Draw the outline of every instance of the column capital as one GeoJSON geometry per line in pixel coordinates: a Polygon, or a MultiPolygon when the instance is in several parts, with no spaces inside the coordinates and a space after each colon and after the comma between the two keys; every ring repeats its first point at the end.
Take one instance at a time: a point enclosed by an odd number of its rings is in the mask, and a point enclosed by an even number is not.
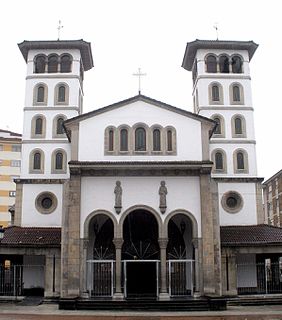
{"type": "Polygon", "coordinates": [[[116,249],[121,249],[124,241],[122,238],[114,238],[113,241],[114,244],[116,249]]]}
{"type": "Polygon", "coordinates": [[[168,238],[159,238],[158,241],[160,248],[161,249],[166,249],[168,242],[169,241],[168,238]]]}
{"type": "Polygon", "coordinates": [[[87,249],[89,243],[89,239],[88,238],[85,238],[81,239],[83,247],[83,249],[87,249]]]}

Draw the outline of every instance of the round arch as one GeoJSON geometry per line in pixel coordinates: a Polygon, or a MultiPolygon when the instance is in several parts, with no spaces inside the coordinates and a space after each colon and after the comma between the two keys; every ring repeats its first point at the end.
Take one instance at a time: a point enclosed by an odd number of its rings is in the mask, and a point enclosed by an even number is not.
{"type": "Polygon", "coordinates": [[[95,210],[87,216],[84,222],[84,238],[87,239],[89,238],[89,228],[91,221],[95,216],[100,215],[105,215],[109,218],[110,218],[113,223],[114,227],[114,237],[116,238],[117,235],[118,225],[117,221],[110,211],[102,210],[95,210]]]}
{"type": "Polygon", "coordinates": [[[136,210],[143,210],[147,211],[153,215],[156,219],[158,226],[158,232],[159,238],[162,238],[163,232],[163,224],[160,216],[158,212],[152,208],[148,206],[144,205],[136,205],[127,209],[122,215],[119,221],[117,231],[117,237],[122,238],[123,236],[123,225],[126,218],[130,213],[136,210]]]}
{"type": "Polygon", "coordinates": [[[168,224],[171,218],[176,215],[181,214],[186,216],[191,220],[192,226],[192,233],[193,231],[192,237],[194,238],[198,238],[198,224],[196,219],[193,214],[188,211],[184,209],[178,209],[171,212],[166,216],[163,227],[163,237],[166,238],[168,237],[168,224]]]}

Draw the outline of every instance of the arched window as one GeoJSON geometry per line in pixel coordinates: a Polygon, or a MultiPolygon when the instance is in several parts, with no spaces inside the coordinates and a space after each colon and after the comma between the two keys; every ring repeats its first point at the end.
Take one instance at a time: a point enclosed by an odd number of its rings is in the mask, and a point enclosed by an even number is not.
{"type": "Polygon", "coordinates": [[[40,103],[40,102],[44,102],[45,100],[45,87],[43,86],[38,86],[37,91],[37,97],[36,101],[40,103]]]}
{"type": "Polygon", "coordinates": [[[232,72],[235,73],[242,73],[242,61],[241,57],[237,56],[233,56],[232,59],[232,72]]]}
{"type": "Polygon", "coordinates": [[[215,155],[215,169],[218,170],[222,170],[224,169],[223,154],[220,152],[216,152],[215,155]]]}
{"type": "Polygon", "coordinates": [[[215,102],[219,102],[220,100],[220,96],[219,89],[218,85],[212,85],[212,101],[215,102]]]}
{"type": "Polygon", "coordinates": [[[220,56],[219,61],[219,68],[221,73],[229,73],[229,60],[228,56],[222,55],[224,56],[220,56]]]}
{"type": "Polygon", "coordinates": [[[245,168],[244,153],[239,151],[236,155],[237,167],[238,170],[244,170],[245,168]]]}
{"type": "Polygon", "coordinates": [[[55,156],[55,170],[62,170],[63,168],[63,153],[61,152],[57,152],[55,156]]]}
{"type": "Polygon", "coordinates": [[[234,120],[234,124],[235,134],[243,134],[243,132],[242,119],[240,117],[236,117],[234,120]]]}
{"type": "Polygon", "coordinates": [[[120,134],[120,151],[128,151],[128,133],[127,129],[121,129],[120,134]]]}
{"type": "Polygon", "coordinates": [[[40,117],[38,117],[35,121],[35,135],[41,135],[43,132],[43,119],[40,117]]]}
{"type": "Polygon", "coordinates": [[[170,130],[168,130],[167,133],[167,151],[173,151],[172,135],[172,131],[170,130]]]}
{"type": "Polygon", "coordinates": [[[57,101],[60,102],[65,102],[66,100],[66,89],[64,85],[60,85],[62,86],[59,86],[58,91],[58,97],[57,101]]]}
{"type": "Polygon", "coordinates": [[[215,129],[214,134],[222,134],[222,130],[221,126],[222,128],[221,119],[219,117],[216,117],[212,119],[217,123],[217,125],[215,129]]]}
{"type": "Polygon", "coordinates": [[[109,138],[108,151],[113,151],[114,149],[114,133],[113,129],[110,129],[109,132],[109,138]]]}
{"type": "Polygon", "coordinates": [[[70,56],[68,55],[62,55],[60,61],[61,61],[60,66],[61,67],[60,70],[61,73],[67,73],[71,72],[71,68],[72,60],[70,56]]]}
{"type": "Polygon", "coordinates": [[[216,73],[217,71],[217,61],[215,56],[211,55],[209,55],[206,60],[207,68],[207,72],[210,73],[216,73]]]}
{"type": "Polygon", "coordinates": [[[236,102],[240,102],[241,100],[240,93],[240,89],[238,85],[234,85],[233,88],[233,101],[236,102]]]}
{"type": "Polygon", "coordinates": [[[57,119],[56,134],[61,135],[59,134],[64,134],[64,130],[63,126],[64,118],[60,117],[57,119]]]}
{"type": "Polygon", "coordinates": [[[43,73],[45,72],[46,64],[46,57],[41,55],[42,56],[38,56],[35,58],[35,62],[34,71],[36,73],[43,73]]]}
{"type": "Polygon", "coordinates": [[[144,128],[143,128],[140,127],[135,130],[135,150],[138,151],[146,151],[146,132],[144,128]]]}
{"type": "Polygon", "coordinates": [[[153,132],[153,151],[161,151],[161,133],[159,129],[154,129],[153,132]]]}
{"type": "Polygon", "coordinates": [[[41,170],[41,153],[39,152],[35,152],[33,156],[33,169],[36,170],[41,170]]]}
{"type": "Polygon", "coordinates": [[[50,55],[48,58],[48,73],[57,73],[58,71],[58,57],[55,55],[50,55]]]}

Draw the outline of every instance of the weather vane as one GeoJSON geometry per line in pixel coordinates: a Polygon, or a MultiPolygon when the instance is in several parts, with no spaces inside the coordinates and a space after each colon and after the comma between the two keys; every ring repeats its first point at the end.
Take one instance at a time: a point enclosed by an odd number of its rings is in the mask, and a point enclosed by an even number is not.
{"type": "Polygon", "coordinates": [[[138,92],[140,96],[141,92],[141,76],[146,76],[146,73],[142,73],[141,70],[141,68],[138,68],[138,72],[137,73],[133,73],[134,76],[138,76],[139,80],[138,83],[139,83],[139,87],[138,92]]]}
{"type": "Polygon", "coordinates": [[[216,31],[216,40],[218,40],[218,23],[216,22],[213,27],[214,27],[214,28],[216,31]]]}
{"type": "Polygon", "coordinates": [[[61,25],[61,20],[59,20],[59,24],[57,28],[58,32],[58,40],[60,40],[61,29],[64,27],[61,25]]]}

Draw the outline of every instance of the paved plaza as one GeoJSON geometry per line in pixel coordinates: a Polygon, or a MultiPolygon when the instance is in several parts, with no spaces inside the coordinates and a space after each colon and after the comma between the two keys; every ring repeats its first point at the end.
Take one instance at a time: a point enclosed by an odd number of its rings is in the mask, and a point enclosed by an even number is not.
{"type": "Polygon", "coordinates": [[[44,304],[37,306],[21,306],[13,304],[0,304],[0,320],[57,320],[78,320],[82,319],[109,320],[172,320],[171,318],[177,318],[177,320],[205,320],[209,319],[210,320],[246,320],[253,319],[260,320],[264,319],[271,320],[282,320],[282,305],[266,306],[247,306],[243,307],[235,306],[230,306],[227,311],[182,312],[146,312],[98,311],[93,311],[83,310],[75,311],[59,310],[57,304],[44,304]]]}

